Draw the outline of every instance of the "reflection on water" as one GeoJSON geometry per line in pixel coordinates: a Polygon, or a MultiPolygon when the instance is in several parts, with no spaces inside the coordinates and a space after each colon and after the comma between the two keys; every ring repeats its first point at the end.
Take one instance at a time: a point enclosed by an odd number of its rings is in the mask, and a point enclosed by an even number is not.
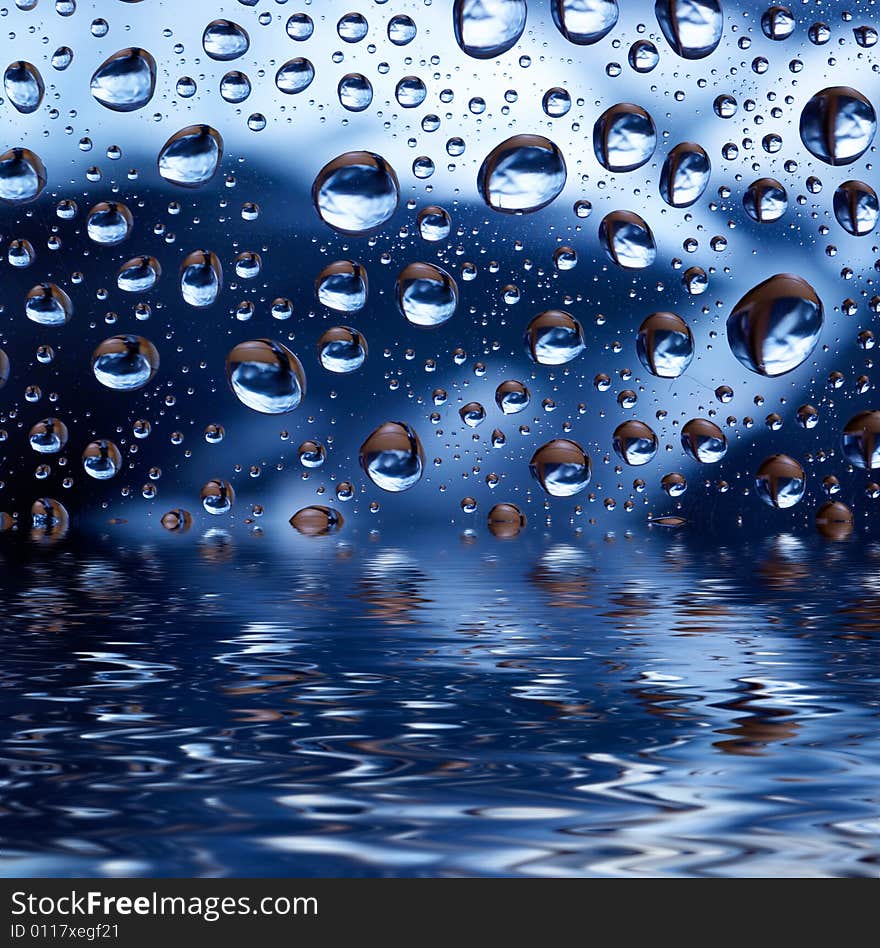
{"type": "Polygon", "coordinates": [[[72,538],[43,549],[11,540],[0,552],[5,580],[0,667],[0,846],[7,875],[877,875],[880,822],[876,671],[880,625],[880,545],[791,537],[711,548],[678,533],[592,542],[498,542],[489,537],[428,548],[372,538],[362,544],[239,536],[220,530],[172,544],[163,539],[125,549],[105,538],[72,538]]]}

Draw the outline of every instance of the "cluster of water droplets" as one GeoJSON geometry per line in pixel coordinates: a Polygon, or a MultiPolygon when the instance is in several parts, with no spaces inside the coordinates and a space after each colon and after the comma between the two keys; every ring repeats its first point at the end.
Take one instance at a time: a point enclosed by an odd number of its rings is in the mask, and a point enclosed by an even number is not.
{"type": "MultiPolygon", "coordinates": [[[[807,228],[826,242],[824,258],[873,242],[880,206],[871,179],[877,113],[868,95],[851,86],[847,60],[864,62],[878,35],[868,19],[835,14],[852,36],[799,8],[705,0],[659,0],[634,13],[615,0],[469,0],[341,12],[304,0],[302,11],[255,11],[243,0],[173,48],[198,54],[193,75],[180,75],[166,48],[127,46],[91,58],[83,92],[122,139],[151,108],[163,129],[150,134],[150,166],[128,172],[141,191],[114,183],[98,201],[72,183],[59,148],[43,149],[29,117],[56,112],[76,50],[8,62],[3,75],[3,107],[19,118],[22,140],[0,155],[0,204],[6,215],[4,260],[15,272],[35,268],[30,288],[1,305],[41,331],[37,363],[56,365],[53,335],[64,353],[69,326],[90,330],[91,375],[109,400],[146,395],[173,410],[178,397],[155,382],[168,350],[177,373],[186,333],[223,338],[218,312],[231,291],[239,294],[222,376],[236,403],[259,416],[310,415],[297,425],[296,461],[306,479],[332,464],[335,500],[395,511],[390,496],[437,483],[442,495],[454,488],[445,470],[460,461],[467,491],[456,505],[467,519],[486,505],[478,493],[511,491],[487,509],[488,529],[505,538],[522,531],[529,503],[577,522],[587,504],[643,511],[651,522],[673,527],[694,516],[688,480],[717,495],[752,496],[778,510],[796,507],[811,487],[810,465],[836,459],[852,474],[880,469],[880,409],[872,407],[874,330],[851,320],[880,312],[871,264],[838,267],[848,297],[831,298],[807,228]],[[262,133],[299,108],[334,116],[343,134],[311,144],[290,119],[274,143],[278,161],[260,166],[283,226],[280,241],[262,231],[258,174],[239,216],[254,229],[234,232],[231,253],[216,246],[216,227],[196,227],[218,190],[234,188],[249,149],[232,117],[251,96],[265,104],[245,118],[248,133],[262,133]],[[109,335],[78,302],[83,284],[133,297],[132,319],[155,322],[168,282],[174,286],[173,332],[142,335],[125,315],[105,314],[109,335]],[[314,436],[306,376],[329,405],[353,378],[345,436],[314,436]],[[61,223],[71,221],[89,259],[68,279],[44,257],[62,246],[61,223]],[[204,240],[179,249],[168,226],[155,223],[148,186],[204,240]],[[774,448],[759,460],[748,447],[755,420],[731,407],[776,402],[764,420],[774,448]],[[389,360],[381,382],[408,398],[379,422],[372,363],[389,360]],[[673,112],[691,94],[701,102],[691,138],[677,135],[673,112]],[[837,30],[840,49],[815,79],[803,62],[828,43],[837,30]],[[857,339],[860,363],[831,369],[842,334],[857,339]],[[51,208],[46,252],[33,240],[33,216],[51,208]],[[865,404],[850,412],[838,402],[849,374],[865,404]],[[527,78],[539,56],[552,62],[553,85],[527,78]],[[307,247],[323,259],[303,280],[298,257],[307,247]],[[447,364],[470,369],[471,378],[429,379],[447,364]],[[212,80],[231,117],[219,114],[202,88],[212,80]],[[754,247],[724,256],[743,231],[753,234],[754,247]],[[428,145],[441,125],[448,130],[442,157],[428,145]],[[267,32],[285,56],[261,58],[267,32]],[[625,484],[629,468],[654,471],[652,493],[644,473],[625,484]],[[514,325],[515,348],[496,341],[514,325]],[[237,324],[252,321],[264,327],[242,334],[237,324]],[[505,86],[500,108],[486,104],[505,86]],[[316,43],[330,33],[333,52],[316,43]]],[[[82,469],[91,481],[114,481],[152,431],[139,402],[135,422],[104,432],[53,414],[25,424],[30,451],[64,460],[72,431],[82,428],[82,469]]],[[[200,478],[199,501],[211,516],[235,511],[236,474],[260,477],[264,461],[200,478]]],[[[822,478],[817,522],[835,534],[851,519],[836,474],[822,478]]],[[[312,502],[289,518],[303,535],[336,532],[345,521],[334,507],[312,502]]],[[[63,503],[43,496],[30,510],[33,527],[50,532],[68,521],[63,503]]],[[[0,382],[5,386],[24,358],[10,327],[0,357],[0,382]]],[[[188,530],[192,515],[181,506],[160,519],[173,533],[188,530]]],[[[228,444],[224,423],[204,426],[204,445],[228,444]]],[[[152,464],[141,495],[154,500],[162,469],[152,464]]],[[[116,38],[112,19],[91,22],[91,36],[116,38]]],[[[23,425],[21,405],[9,403],[2,422],[23,425]]],[[[29,381],[23,401],[41,403],[42,388],[29,381]]],[[[85,172],[91,185],[104,181],[100,166],[85,172]]],[[[124,146],[107,145],[108,162],[122,157],[124,146]]],[[[85,155],[94,145],[85,133],[77,145],[85,155]]],[[[36,478],[55,476],[42,460],[36,478]]],[[[182,422],[171,445],[186,441],[182,422]]],[[[872,479],[863,496],[880,495],[872,479]]]]}

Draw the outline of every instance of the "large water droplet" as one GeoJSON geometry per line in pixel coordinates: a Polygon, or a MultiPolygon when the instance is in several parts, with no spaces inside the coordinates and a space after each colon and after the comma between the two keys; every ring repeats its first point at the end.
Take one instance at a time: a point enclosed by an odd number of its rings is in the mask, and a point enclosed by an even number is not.
{"type": "Polygon", "coordinates": [[[619,103],[606,110],[595,123],[593,133],[593,146],[597,159],[607,169],[614,172],[624,172],[636,169],[645,164],[653,155],[656,144],[656,130],[650,114],[640,106],[629,103],[619,103]]]}
{"type": "Polygon", "coordinates": [[[880,410],[870,410],[859,413],[848,421],[843,430],[842,439],[842,449],[847,460],[856,467],[872,470],[880,469],[880,410]]]}
{"type": "Polygon", "coordinates": [[[222,267],[218,258],[213,252],[198,249],[183,259],[180,270],[180,289],[184,301],[193,307],[202,308],[212,305],[217,299],[223,284],[222,267]]]}
{"type": "Polygon", "coordinates": [[[670,152],[665,161],[661,172],[660,193],[666,203],[674,207],[682,208],[691,206],[701,197],[709,183],[711,171],[711,165],[708,155],[699,144],[692,142],[684,142],[675,146],[670,152]]]}
{"type": "Polygon", "coordinates": [[[42,101],[45,89],[44,82],[38,69],[32,64],[26,61],[19,60],[10,64],[4,72],[4,88],[7,98],[17,111],[24,114],[34,113],[39,107],[42,101]]]}
{"type": "Polygon", "coordinates": [[[159,355],[154,345],[144,337],[128,334],[109,337],[97,347],[92,356],[92,369],[97,380],[106,387],[118,391],[132,391],[142,388],[152,379],[159,367],[159,355]]]}
{"type": "Polygon", "coordinates": [[[232,21],[224,19],[217,19],[208,24],[203,32],[202,43],[206,54],[212,59],[219,61],[228,61],[233,60],[245,54],[249,47],[249,36],[245,29],[232,21]]]}
{"type": "Polygon", "coordinates": [[[31,428],[28,438],[30,446],[36,452],[42,454],[57,454],[66,446],[68,439],[68,428],[59,418],[50,417],[38,422],[31,428]]]}
{"type": "Polygon", "coordinates": [[[315,180],[312,191],[314,205],[321,219],[335,230],[352,235],[362,235],[378,229],[390,219],[397,209],[399,198],[399,183],[393,168],[380,156],[369,152],[355,151],[340,155],[322,168],[315,180]]]}
{"type": "Polygon", "coordinates": [[[853,513],[847,505],[839,501],[829,501],[822,505],[816,512],[816,525],[819,532],[827,539],[838,541],[846,539],[853,532],[853,513]]]}
{"type": "Polygon", "coordinates": [[[578,45],[591,45],[605,37],[617,23],[619,12],[617,0],[551,0],[551,10],[554,22],[560,31],[569,41],[578,45]]]}
{"type": "Polygon", "coordinates": [[[722,36],[724,16],[720,0],[655,0],[655,14],[664,36],[672,49],[680,56],[687,59],[699,59],[710,55],[717,47],[722,36]]]}
{"type": "Polygon", "coordinates": [[[0,203],[19,205],[34,201],[46,186],[47,174],[42,161],[37,154],[26,148],[13,148],[0,155],[0,203]]]}
{"type": "Polygon", "coordinates": [[[758,223],[769,223],[780,219],[786,212],[788,205],[787,193],[785,187],[775,179],[766,177],[757,180],[750,184],[743,196],[743,206],[751,218],[758,223]]]}
{"type": "Polygon", "coordinates": [[[876,115],[873,106],[863,94],[850,87],[838,86],[824,89],[814,95],[805,105],[800,118],[800,133],[803,143],[814,156],[831,165],[845,165],[857,160],[870,146],[876,130],[876,115]]]}
{"type": "Polygon", "coordinates": [[[722,460],[727,451],[727,440],[725,435],[715,423],[707,419],[697,418],[689,421],[682,427],[681,440],[685,453],[698,462],[708,464],[716,463],[722,460]]]}
{"type": "Polygon", "coordinates": [[[522,35],[527,17],[527,0],[455,0],[453,11],[455,37],[459,46],[466,54],[479,59],[489,59],[499,56],[513,47],[522,35]]]}
{"type": "Polygon", "coordinates": [[[60,326],[66,324],[71,318],[73,314],[73,304],[68,295],[59,287],[51,283],[45,283],[34,286],[27,294],[25,304],[25,312],[28,319],[41,325],[48,326],[60,326]]]}
{"type": "Polygon", "coordinates": [[[154,94],[156,78],[156,64],[152,55],[145,50],[133,47],[120,50],[109,57],[99,66],[91,78],[90,87],[93,97],[101,104],[114,111],[123,112],[130,112],[141,108],[148,104],[154,94]]]}
{"type": "Polygon", "coordinates": [[[305,536],[321,536],[334,533],[341,529],[344,523],[342,515],[334,509],[323,505],[311,505],[298,511],[290,518],[289,523],[301,534],[305,536]]]}
{"type": "Polygon", "coordinates": [[[516,504],[510,503],[500,503],[493,506],[488,514],[487,525],[490,532],[498,539],[514,539],[527,525],[527,519],[516,504]]]}
{"type": "Polygon", "coordinates": [[[31,508],[31,520],[33,529],[37,532],[49,536],[63,536],[69,525],[69,514],[63,504],[52,498],[45,497],[35,501],[31,508]]]}
{"type": "Polygon", "coordinates": [[[158,261],[153,256],[144,255],[127,260],[119,270],[117,276],[117,285],[120,290],[131,293],[147,292],[155,286],[161,274],[161,267],[158,261]]]}
{"type": "Polygon", "coordinates": [[[817,343],[823,325],[824,313],[822,303],[815,291],[804,279],[791,274],[777,274],[754,287],[737,303],[727,321],[728,342],[734,355],[749,370],[765,376],[779,376],[795,369],[807,359],[817,343]]]}
{"type": "Polygon", "coordinates": [[[523,134],[511,137],[493,149],[483,162],[478,175],[478,187],[481,195],[488,206],[504,213],[527,213],[539,210],[552,202],[564,188],[567,174],[564,158],[556,145],[544,136],[523,134]]]}
{"type": "Polygon", "coordinates": [[[163,179],[175,185],[192,188],[206,183],[215,175],[223,155],[223,140],[219,133],[209,125],[196,125],[183,128],[170,137],[161,150],[158,157],[158,170],[163,179]]]}
{"type": "Polygon", "coordinates": [[[650,266],[656,258],[656,247],[653,235],[647,223],[637,213],[621,210],[611,212],[603,218],[599,228],[599,238],[610,260],[624,269],[640,269],[650,266]]]}
{"type": "Polygon", "coordinates": [[[654,375],[661,378],[677,378],[685,372],[690,364],[694,354],[694,345],[692,333],[686,322],[676,314],[665,312],[658,312],[647,317],[640,327],[637,338],[637,354],[643,365],[654,375]]]}
{"type": "Polygon", "coordinates": [[[405,267],[398,276],[396,284],[396,298],[399,309],[409,322],[417,326],[433,327],[441,325],[451,318],[456,309],[458,301],[458,289],[455,281],[445,270],[432,264],[424,263],[412,263],[405,267]]]}
{"type": "Polygon", "coordinates": [[[560,310],[550,310],[541,313],[532,319],[526,328],[524,340],[527,353],[535,363],[546,365],[560,365],[570,362],[579,356],[585,349],[584,331],[579,321],[567,312],[560,310]]]}
{"type": "Polygon", "coordinates": [[[229,482],[221,479],[212,479],[203,486],[200,492],[200,499],[206,512],[212,515],[221,515],[230,512],[235,501],[235,491],[229,482]]]}
{"type": "Polygon", "coordinates": [[[342,260],[330,264],[323,269],[316,280],[316,293],[319,300],[323,305],[338,312],[351,313],[358,311],[366,304],[368,293],[368,279],[366,270],[358,261],[342,260]]]}
{"type": "Polygon", "coordinates": [[[806,482],[803,468],[798,461],[788,455],[776,454],[764,460],[758,469],[755,479],[755,487],[757,495],[762,501],[770,506],[782,509],[790,508],[798,503],[804,495],[806,482]]]}
{"type": "Polygon", "coordinates": [[[790,8],[775,5],[770,7],[762,14],[761,21],[762,30],[769,39],[776,41],[786,40],[793,32],[795,25],[795,19],[790,8]]]}
{"type": "Polygon", "coordinates": [[[617,427],[613,436],[613,447],[618,456],[627,464],[633,466],[639,466],[649,463],[654,457],[658,449],[658,442],[656,434],[647,424],[638,420],[628,420],[617,427]]]}
{"type": "Polygon", "coordinates": [[[130,236],[133,226],[133,217],[128,208],[123,204],[115,202],[101,202],[93,207],[90,211],[87,220],[87,231],[89,238],[100,245],[111,246],[121,243],[130,236]]]}
{"type": "Polygon", "coordinates": [[[509,415],[516,414],[526,409],[531,402],[531,395],[528,388],[518,380],[506,380],[499,384],[496,389],[495,398],[496,404],[504,414],[509,415]]]}
{"type": "Polygon", "coordinates": [[[293,410],[298,407],[306,393],[306,378],[302,365],[294,353],[280,343],[265,338],[241,343],[232,349],[227,358],[226,367],[228,381],[236,397],[247,407],[264,414],[282,414],[293,410]]]}
{"type": "Polygon", "coordinates": [[[355,328],[344,326],[330,328],[323,333],[318,342],[318,349],[319,359],[323,367],[329,371],[339,374],[346,374],[357,370],[363,365],[368,353],[367,342],[355,328]]]}
{"type": "Polygon", "coordinates": [[[91,477],[98,480],[108,480],[115,476],[120,470],[122,466],[122,457],[119,449],[114,442],[102,439],[90,443],[83,452],[82,461],[85,472],[91,477]]]}
{"type": "Polygon", "coordinates": [[[296,94],[302,92],[310,86],[315,76],[315,70],[310,60],[302,57],[298,57],[289,60],[278,69],[275,79],[277,88],[284,94],[296,94]]]}
{"type": "Polygon", "coordinates": [[[861,181],[851,180],[842,183],[835,191],[833,201],[834,213],[841,226],[852,236],[863,236],[871,233],[876,225],[880,211],[877,194],[871,186],[861,181]]]}
{"type": "Polygon", "coordinates": [[[549,495],[556,497],[571,497],[583,491],[591,480],[591,460],[578,443],[568,439],[555,439],[541,446],[534,454],[530,462],[530,471],[532,476],[549,495]]]}
{"type": "Polygon", "coordinates": [[[386,422],[374,430],[361,447],[359,456],[360,464],[372,482],[384,491],[400,492],[412,488],[422,477],[425,460],[422,445],[415,431],[404,422],[386,422]]]}

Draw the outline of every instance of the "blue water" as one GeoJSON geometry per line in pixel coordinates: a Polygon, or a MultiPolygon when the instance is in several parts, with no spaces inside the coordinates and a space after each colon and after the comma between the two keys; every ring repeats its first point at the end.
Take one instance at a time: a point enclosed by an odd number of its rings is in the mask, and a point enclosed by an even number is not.
{"type": "Polygon", "coordinates": [[[555,539],[535,532],[509,543],[489,537],[303,539],[228,533],[120,540],[109,527],[104,534],[74,536],[46,548],[8,539],[3,547],[4,602],[0,667],[0,842],[4,875],[99,876],[877,876],[880,856],[880,772],[877,675],[880,627],[880,543],[863,537],[841,543],[784,535],[759,541],[709,539],[690,531],[555,539]]]}

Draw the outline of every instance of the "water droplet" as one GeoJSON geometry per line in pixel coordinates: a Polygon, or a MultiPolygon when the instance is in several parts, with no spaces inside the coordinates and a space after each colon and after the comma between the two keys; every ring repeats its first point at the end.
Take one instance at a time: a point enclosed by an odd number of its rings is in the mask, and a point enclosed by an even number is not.
{"type": "Polygon", "coordinates": [[[101,202],[93,207],[90,211],[87,220],[87,231],[89,238],[100,245],[111,246],[121,243],[130,236],[133,226],[133,218],[131,212],[124,204],[113,202],[101,202]]]}
{"type": "Polygon", "coordinates": [[[650,266],[656,258],[656,247],[653,235],[648,225],[639,215],[629,211],[620,210],[611,212],[603,218],[599,230],[599,238],[610,260],[624,269],[640,269],[650,266]]]}
{"type": "Polygon", "coordinates": [[[98,480],[107,480],[113,478],[122,468],[122,457],[118,447],[114,442],[102,439],[90,443],[85,449],[82,456],[83,469],[91,477],[98,480]]]}
{"type": "Polygon", "coordinates": [[[66,446],[68,439],[68,430],[66,425],[57,418],[49,417],[35,424],[30,430],[28,440],[31,448],[36,452],[42,454],[57,454],[66,446]]]}
{"type": "Polygon", "coordinates": [[[337,532],[344,524],[344,520],[341,514],[332,508],[321,505],[312,505],[299,510],[290,518],[289,523],[301,534],[305,536],[322,536],[337,532]]]}
{"type": "Polygon", "coordinates": [[[398,276],[396,284],[396,298],[399,309],[409,322],[417,326],[432,327],[441,325],[450,319],[455,312],[458,302],[458,288],[454,279],[444,270],[432,264],[424,263],[412,263],[405,267],[398,276]]]}
{"type": "Polygon", "coordinates": [[[758,497],[766,504],[781,509],[787,509],[797,504],[804,495],[806,482],[804,470],[798,461],[788,455],[776,454],[764,460],[758,469],[755,479],[755,486],[758,497]]]}
{"type": "Polygon", "coordinates": [[[880,468],[880,411],[875,410],[861,412],[850,419],[844,427],[842,437],[842,448],[848,462],[859,468],[872,470],[880,468]]]}
{"type": "Polygon", "coordinates": [[[315,76],[315,68],[308,58],[298,57],[289,60],[278,69],[275,78],[276,87],[284,94],[296,94],[302,92],[310,86],[315,76]]]}
{"type": "Polygon", "coordinates": [[[501,55],[512,48],[519,40],[525,28],[527,13],[526,0],[455,0],[453,14],[455,37],[459,46],[467,55],[480,59],[490,59],[501,55]]]}
{"type": "Polygon", "coordinates": [[[498,539],[514,539],[527,526],[527,518],[520,510],[518,506],[512,503],[499,503],[492,507],[488,514],[487,525],[490,532],[498,539]]]}
{"type": "Polygon", "coordinates": [[[192,517],[190,513],[182,508],[176,508],[163,515],[160,522],[163,528],[168,531],[174,533],[185,533],[192,527],[192,517]]]}
{"type": "Polygon", "coordinates": [[[219,133],[209,125],[196,125],[183,128],[170,137],[161,150],[158,157],[158,172],[164,180],[179,186],[191,188],[201,186],[210,180],[217,172],[223,153],[223,140],[219,133]]]}
{"type": "Polygon", "coordinates": [[[694,353],[694,345],[692,333],[686,322],[676,314],[665,312],[658,312],[647,317],[640,327],[637,338],[637,354],[643,365],[654,375],[661,378],[678,378],[686,371],[692,360],[694,353]]]}
{"type": "Polygon", "coordinates": [[[159,353],[151,342],[143,337],[129,334],[124,334],[108,338],[97,347],[92,356],[92,369],[97,380],[106,387],[118,391],[134,391],[147,385],[159,368],[159,353]]]}
{"type": "Polygon", "coordinates": [[[358,113],[366,110],[372,102],[373,96],[373,88],[368,78],[360,73],[350,73],[340,79],[337,92],[340,103],[347,111],[358,113]]]}
{"type": "Polygon", "coordinates": [[[61,288],[51,283],[44,283],[33,287],[27,294],[25,304],[25,311],[28,319],[43,326],[60,326],[66,324],[71,318],[73,314],[73,304],[69,297],[61,288]]]}
{"type": "Polygon", "coordinates": [[[146,255],[133,258],[122,265],[117,274],[117,285],[120,290],[131,293],[147,292],[155,286],[161,274],[161,268],[158,261],[153,256],[146,255]]]}
{"type": "Polygon", "coordinates": [[[344,326],[330,328],[323,333],[318,342],[318,349],[319,359],[323,367],[332,373],[345,374],[356,371],[363,365],[368,353],[367,342],[355,328],[344,326]]]}
{"type": "Polygon", "coordinates": [[[571,497],[583,491],[591,480],[591,459],[577,442],[567,439],[555,439],[541,446],[534,454],[530,462],[530,471],[532,476],[541,486],[545,492],[554,497],[571,497]]]}
{"type": "Polygon", "coordinates": [[[98,67],[91,78],[90,87],[93,97],[108,109],[120,112],[129,112],[142,108],[150,102],[154,93],[156,78],[156,63],[152,55],[144,49],[131,47],[120,50],[109,57],[98,67]]]}
{"type": "Polygon", "coordinates": [[[673,207],[682,208],[691,206],[701,197],[709,183],[711,171],[711,165],[708,155],[700,145],[693,142],[684,142],[675,146],[670,152],[665,161],[661,172],[660,193],[666,203],[673,207]]]}
{"type": "Polygon", "coordinates": [[[877,194],[871,186],[861,181],[852,180],[843,182],[836,190],[833,199],[834,213],[840,225],[852,236],[863,236],[871,233],[876,225],[880,211],[877,194]]]}
{"type": "Polygon", "coordinates": [[[876,130],[876,116],[874,108],[863,94],[850,87],[838,86],[824,89],[814,95],[805,105],[800,118],[800,133],[803,143],[814,156],[831,165],[845,165],[857,160],[870,146],[876,130]]]}
{"type": "Polygon", "coordinates": [[[185,257],[180,267],[180,286],[181,294],[185,302],[196,308],[206,308],[216,301],[223,285],[222,267],[218,258],[212,251],[197,250],[185,257]]]}
{"type": "Polygon", "coordinates": [[[227,378],[234,394],[246,407],[263,414],[280,414],[292,411],[299,406],[306,393],[306,379],[304,369],[295,354],[282,344],[268,339],[260,339],[241,343],[231,349],[226,362],[227,378]]]}
{"type": "Polygon", "coordinates": [[[783,185],[775,179],[766,177],[757,180],[750,184],[743,196],[743,206],[751,218],[758,223],[769,223],[780,219],[785,213],[788,207],[787,192],[783,185]]]}
{"type": "Polygon", "coordinates": [[[556,145],[547,138],[537,135],[517,135],[508,139],[493,149],[483,162],[478,175],[478,187],[481,195],[488,206],[504,213],[527,213],[537,211],[551,203],[564,189],[567,174],[564,158],[556,145]]]}
{"type": "Polygon", "coordinates": [[[422,239],[431,242],[437,242],[447,239],[451,230],[451,218],[446,210],[438,206],[430,206],[425,208],[419,213],[418,220],[419,233],[422,239]]]}
{"type": "Polygon", "coordinates": [[[608,171],[625,172],[639,168],[652,158],[656,145],[656,130],[652,119],[648,112],[640,106],[629,103],[619,103],[606,110],[595,123],[593,133],[593,147],[598,160],[608,171]]]}
{"type": "Polygon", "coordinates": [[[251,83],[249,78],[245,73],[238,71],[230,71],[225,74],[221,80],[220,87],[220,93],[224,101],[234,104],[238,104],[245,101],[251,95],[251,83]]]}
{"type": "Polygon", "coordinates": [[[616,428],[613,437],[613,447],[618,456],[627,464],[633,466],[641,466],[651,461],[657,453],[658,445],[656,434],[646,423],[634,419],[624,422],[616,428]]]}
{"type": "Polygon", "coordinates": [[[414,486],[422,477],[425,460],[422,445],[415,431],[403,422],[387,422],[374,430],[361,447],[359,457],[361,466],[373,483],[382,490],[393,492],[405,491],[414,486]]]}
{"type": "Polygon", "coordinates": [[[566,89],[559,87],[553,87],[544,94],[542,101],[542,106],[545,113],[552,118],[558,118],[567,114],[571,107],[571,99],[570,95],[566,89]]]}
{"type": "Polygon", "coordinates": [[[761,21],[762,30],[765,36],[774,41],[783,41],[791,35],[795,27],[795,20],[791,10],[786,7],[773,5],[762,14],[761,21]]]}
{"type": "Polygon", "coordinates": [[[382,157],[369,152],[357,151],[343,154],[324,166],[315,179],[312,191],[314,204],[322,220],[338,232],[354,235],[362,235],[378,229],[390,219],[397,209],[399,198],[399,182],[393,169],[382,157]]]}
{"type": "Polygon", "coordinates": [[[342,40],[347,43],[355,43],[359,42],[366,37],[368,30],[368,22],[362,14],[355,12],[347,14],[340,18],[337,24],[337,33],[342,40]]]}
{"type": "Polygon", "coordinates": [[[818,530],[825,538],[837,541],[845,539],[853,532],[853,513],[847,505],[839,501],[829,501],[822,505],[816,512],[816,525],[818,530]]]}
{"type": "Polygon", "coordinates": [[[716,424],[707,419],[697,418],[689,421],[683,426],[681,434],[681,442],[686,454],[698,462],[708,464],[717,463],[723,459],[727,451],[728,446],[726,436],[716,424]]]}
{"type": "Polygon", "coordinates": [[[776,274],[754,287],[737,303],[727,321],[728,341],[732,352],[745,367],[761,375],[775,377],[794,370],[808,358],[817,343],[823,325],[824,311],[821,301],[809,283],[797,276],[790,274],[776,274]]]}
{"type": "Polygon", "coordinates": [[[654,43],[648,40],[641,39],[634,42],[630,48],[628,56],[628,60],[631,66],[636,72],[644,74],[650,72],[656,67],[659,62],[659,53],[654,43]]]}
{"type": "Polygon", "coordinates": [[[38,69],[32,64],[26,61],[20,60],[10,64],[6,69],[4,75],[4,88],[7,98],[17,111],[24,114],[34,113],[39,107],[43,99],[45,88],[43,79],[38,69]]]}
{"type": "Polygon", "coordinates": [[[235,501],[235,491],[229,482],[221,479],[212,479],[203,486],[200,492],[200,497],[203,507],[207,513],[214,515],[221,515],[230,512],[235,501]]]}
{"type": "Polygon", "coordinates": [[[590,45],[596,43],[606,36],[617,23],[619,12],[617,0],[551,0],[551,10],[554,22],[562,34],[571,42],[578,45],[590,45]]]}
{"type": "Polygon", "coordinates": [[[323,269],[316,280],[316,293],[319,300],[323,305],[338,312],[351,313],[358,311],[366,304],[368,293],[368,281],[366,269],[358,262],[347,260],[333,262],[323,269]]]}
{"type": "Polygon", "coordinates": [[[517,380],[505,380],[496,387],[495,400],[497,405],[506,416],[518,413],[526,409],[530,403],[531,397],[529,390],[523,383],[517,380]]]}
{"type": "Polygon", "coordinates": [[[49,536],[63,536],[69,525],[69,514],[63,504],[51,497],[36,499],[31,508],[31,520],[33,529],[39,533],[49,536]]]}
{"type": "Polygon", "coordinates": [[[307,40],[312,36],[314,29],[314,23],[308,14],[304,13],[299,13],[291,15],[286,24],[286,31],[289,37],[294,40],[300,42],[307,40]]]}
{"type": "Polygon", "coordinates": [[[212,59],[218,61],[228,61],[233,60],[245,54],[249,48],[249,36],[245,29],[232,21],[224,19],[217,19],[208,24],[203,32],[202,43],[205,53],[212,59]]]}
{"type": "Polygon", "coordinates": [[[532,319],[526,328],[524,339],[526,350],[534,362],[544,365],[561,365],[570,362],[579,356],[585,349],[584,331],[579,321],[563,310],[550,310],[541,313],[532,319]]]}
{"type": "Polygon", "coordinates": [[[0,155],[0,202],[12,205],[21,205],[35,200],[46,186],[47,176],[45,166],[37,154],[26,148],[13,148],[0,155]]]}
{"type": "Polygon", "coordinates": [[[485,420],[486,414],[484,406],[478,402],[469,402],[460,408],[459,415],[464,424],[471,428],[476,428],[485,420]]]}
{"type": "Polygon", "coordinates": [[[412,18],[406,15],[396,15],[391,18],[388,24],[387,31],[388,38],[391,43],[396,46],[404,46],[408,44],[416,37],[417,31],[416,25],[412,18]]]}
{"type": "Polygon", "coordinates": [[[710,55],[718,47],[723,31],[724,16],[720,0],[655,0],[655,15],[666,40],[675,53],[685,59],[699,59],[710,55]]]}

